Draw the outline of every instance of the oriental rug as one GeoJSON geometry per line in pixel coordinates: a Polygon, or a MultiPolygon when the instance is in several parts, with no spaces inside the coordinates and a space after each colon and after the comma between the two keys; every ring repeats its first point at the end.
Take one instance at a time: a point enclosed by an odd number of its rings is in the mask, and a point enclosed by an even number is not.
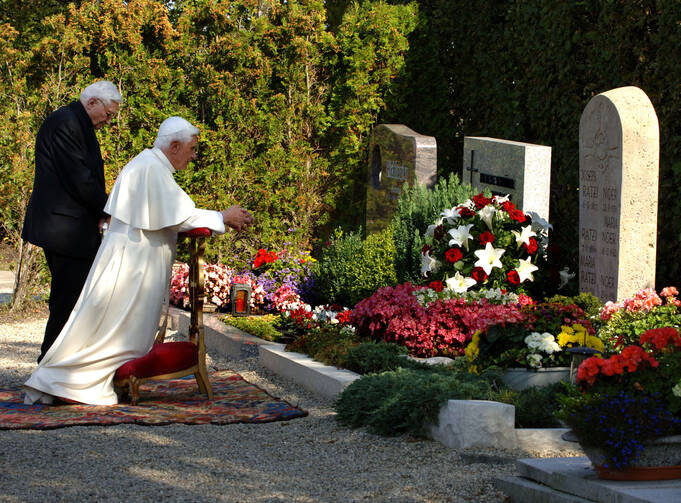
{"type": "Polygon", "coordinates": [[[146,383],[140,386],[140,400],[136,406],[124,403],[111,406],[100,406],[77,404],[53,405],[23,405],[23,390],[19,386],[8,389],[0,389],[0,429],[51,429],[71,426],[132,424],[147,425],[165,425],[173,423],[190,424],[210,424],[221,425],[233,423],[261,423],[286,420],[307,416],[307,412],[279,399],[273,397],[232,371],[217,371],[209,373],[214,395],[212,400],[199,393],[194,376],[146,383]]]}

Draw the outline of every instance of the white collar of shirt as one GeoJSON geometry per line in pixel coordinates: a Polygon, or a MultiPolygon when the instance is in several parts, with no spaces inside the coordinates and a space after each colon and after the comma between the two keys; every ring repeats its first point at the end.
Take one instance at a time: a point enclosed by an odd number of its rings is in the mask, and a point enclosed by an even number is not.
{"type": "Polygon", "coordinates": [[[163,152],[160,148],[154,147],[151,150],[151,151],[171,173],[172,174],[174,174],[176,170],[163,152]]]}

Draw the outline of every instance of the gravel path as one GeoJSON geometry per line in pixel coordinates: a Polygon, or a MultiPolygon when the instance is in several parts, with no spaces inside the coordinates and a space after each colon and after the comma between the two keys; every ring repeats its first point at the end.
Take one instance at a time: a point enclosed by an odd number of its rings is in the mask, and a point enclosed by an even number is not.
{"type": "MultiPolygon", "coordinates": [[[[335,420],[331,402],[311,394],[259,366],[256,359],[233,361],[211,353],[210,368],[237,370],[245,379],[278,396],[309,411],[309,416],[289,421],[263,424],[201,425],[74,427],[43,431],[0,431],[0,502],[79,501],[286,502],[419,502],[504,502],[505,496],[492,487],[492,477],[515,472],[512,464],[464,464],[460,453],[436,442],[403,437],[385,438],[340,426],[335,420]]],[[[32,371],[44,328],[45,319],[19,324],[0,324],[0,386],[23,382],[32,371]]],[[[552,453],[515,453],[503,452],[504,456],[544,456],[552,453]]]]}

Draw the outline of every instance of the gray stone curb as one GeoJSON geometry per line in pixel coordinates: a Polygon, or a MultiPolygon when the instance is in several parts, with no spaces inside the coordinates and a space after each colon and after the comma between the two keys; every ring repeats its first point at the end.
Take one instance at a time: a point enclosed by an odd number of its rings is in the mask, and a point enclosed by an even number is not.
{"type": "MultiPolygon", "coordinates": [[[[303,354],[285,351],[284,345],[260,339],[219,321],[218,315],[206,313],[204,317],[205,342],[207,347],[233,359],[243,359],[257,355],[261,365],[316,394],[333,399],[361,375],[350,371],[325,365],[303,354]]],[[[550,429],[510,429],[505,433],[509,447],[515,447],[530,451],[541,449],[563,449],[576,450],[576,444],[562,440],[561,435],[568,430],[562,428],[550,429]]],[[[190,316],[189,312],[171,306],[169,314],[169,327],[184,334],[188,331],[190,316]]],[[[452,446],[457,443],[447,436],[454,435],[452,428],[444,424],[440,424],[440,432],[434,439],[446,445],[452,446]]],[[[454,400],[442,408],[440,416],[442,421],[443,414],[454,400]]]]}

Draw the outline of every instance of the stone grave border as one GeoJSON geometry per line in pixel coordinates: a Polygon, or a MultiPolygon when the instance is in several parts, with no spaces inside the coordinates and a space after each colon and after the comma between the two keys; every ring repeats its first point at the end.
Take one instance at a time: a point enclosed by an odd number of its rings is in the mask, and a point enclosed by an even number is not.
{"type": "MultiPolygon", "coordinates": [[[[309,391],[332,400],[360,375],[347,370],[325,365],[303,354],[285,351],[283,344],[263,340],[219,321],[218,315],[205,313],[203,317],[206,347],[232,359],[241,359],[257,356],[261,364],[273,372],[294,382],[309,391]]],[[[528,451],[545,450],[578,449],[574,443],[565,441],[560,436],[569,429],[563,428],[533,429],[516,429],[508,415],[504,419],[492,421],[485,431],[478,420],[470,421],[480,433],[474,437],[461,430],[462,418],[467,414],[472,414],[477,418],[480,411],[473,402],[477,402],[487,409],[499,407],[500,411],[511,406],[494,402],[450,400],[440,411],[438,427],[429,426],[430,438],[452,448],[475,448],[500,447],[524,449],[528,451]]],[[[190,313],[171,306],[169,316],[169,328],[186,334],[189,326],[190,313]]]]}

